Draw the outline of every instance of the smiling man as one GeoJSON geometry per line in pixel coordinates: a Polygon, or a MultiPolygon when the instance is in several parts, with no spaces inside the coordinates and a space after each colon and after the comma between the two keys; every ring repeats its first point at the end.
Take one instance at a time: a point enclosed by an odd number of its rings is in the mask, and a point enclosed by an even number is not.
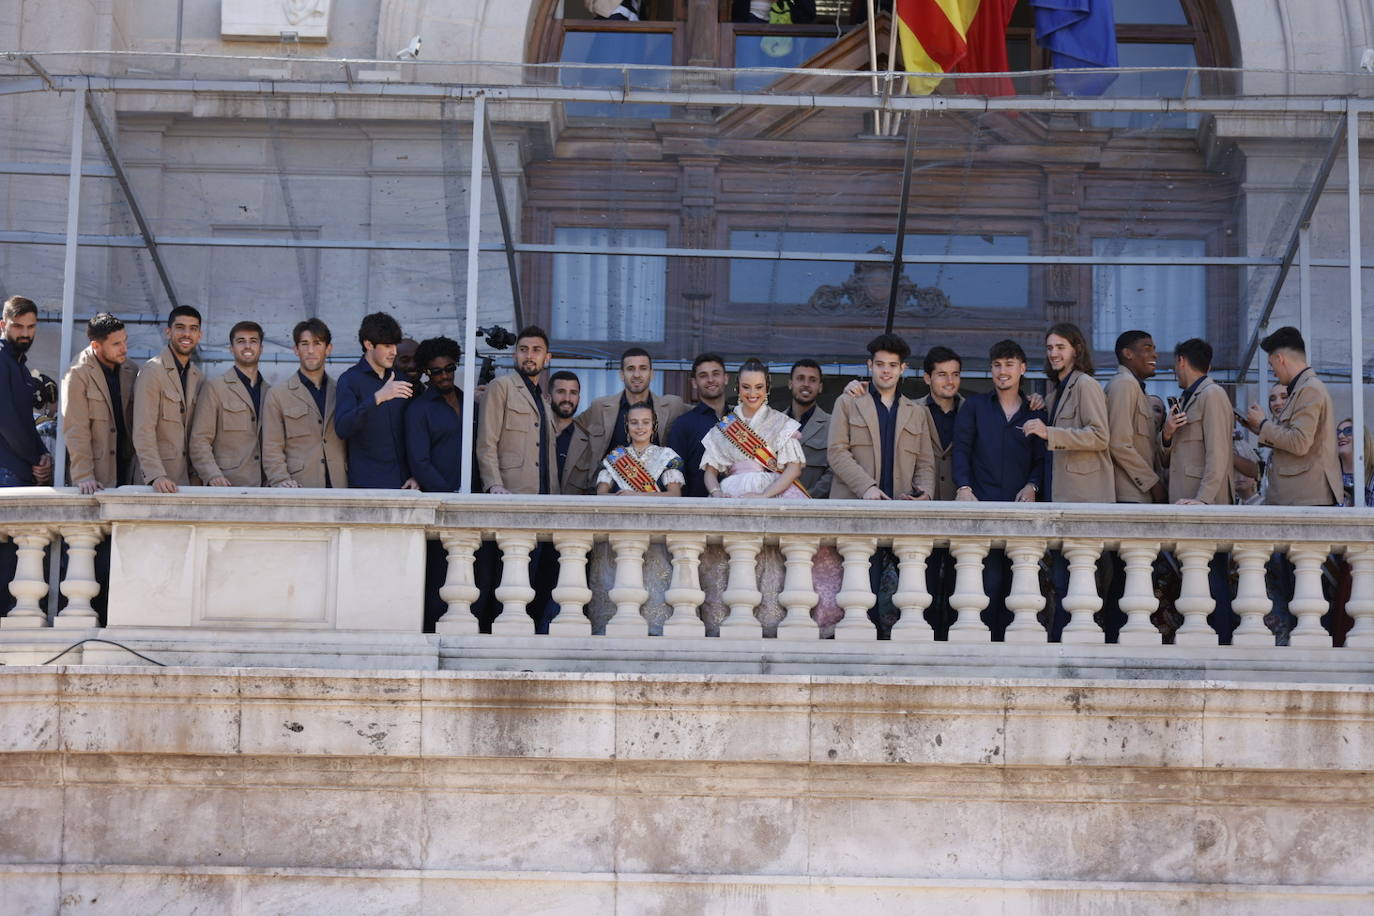
{"type": "Polygon", "coordinates": [[[358,335],[364,354],[359,362],[342,373],[338,381],[334,417],[336,433],[347,443],[348,487],[356,488],[419,489],[417,482],[410,476],[406,457],[404,419],[407,404],[414,393],[413,385],[397,376],[394,369],[397,347],[402,338],[401,328],[393,317],[382,311],[363,317],[358,335]]]}
{"type": "Polygon", "coordinates": [[[229,342],[234,365],[222,375],[206,382],[197,400],[188,446],[190,458],[196,472],[209,487],[261,487],[263,482],[260,439],[263,396],[269,387],[259,372],[258,365],[262,350],[263,334],[261,326],[251,321],[240,321],[231,328],[229,342]]]}
{"type": "Polygon", "coordinates": [[[166,330],[168,348],[147,361],[139,372],[135,386],[132,440],[144,481],[158,493],[177,493],[179,486],[199,484],[200,480],[194,475],[188,455],[189,434],[203,375],[190,359],[201,339],[201,315],[194,307],[178,306],[169,313],[166,330]]]}
{"type": "Polygon", "coordinates": [[[817,400],[822,389],[822,371],[820,365],[813,359],[800,359],[791,368],[788,387],[791,398],[787,415],[801,424],[800,439],[807,460],[799,481],[813,499],[828,498],[833,475],[830,470],[827,452],[830,420],[830,414],[818,406],[817,400]]]}
{"type": "Polygon", "coordinates": [[[1117,337],[1115,349],[1119,370],[1106,386],[1110,453],[1114,471],[1116,502],[1121,503],[1163,503],[1169,498],[1159,473],[1160,461],[1153,412],[1147,397],[1144,382],[1156,374],[1157,355],[1155,343],[1149,333],[1139,330],[1128,330],[1117,337]]]}

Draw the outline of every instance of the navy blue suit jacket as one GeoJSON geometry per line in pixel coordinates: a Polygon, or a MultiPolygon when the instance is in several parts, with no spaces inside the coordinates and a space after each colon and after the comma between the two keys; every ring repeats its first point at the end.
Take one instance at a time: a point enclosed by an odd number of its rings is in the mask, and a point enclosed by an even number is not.
{"type": "Polygon", "coordinates": [[[1029,419],[1047,420],[1044,411],[1031,411],[1024,396],[1016,414],[1008,421],[997,399],[996,391],[992,391],[968,397],[956,416],[953,452],[953,479],[956,488],[970,486],[979,501],[1013,501],[1017,493],[1028,483],[1033,483],[1039,491],[1044,489],[1045,441],[1037,437],[1027,437],[1020,428],[1029,419]]]}
{"type": "Polygon", "coordinates": [[[394,398],[379,405],[375,403],[375,393],[396,375],[390,368],[380,379],[365,358],[341,374],[336,383],[335,431],[347,444],[349,487],[400,489],[409,476],[405,442],[404,420],[408,399],[394,398]]]}

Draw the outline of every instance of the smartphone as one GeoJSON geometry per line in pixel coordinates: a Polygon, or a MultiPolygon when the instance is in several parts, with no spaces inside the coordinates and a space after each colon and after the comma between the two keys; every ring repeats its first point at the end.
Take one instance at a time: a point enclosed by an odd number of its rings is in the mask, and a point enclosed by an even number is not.
{"type": "Polygon", "coordinates": [[[1169,396],[1167,399],[1168,413],[1173,414],[1178,413],[1182,411],[1181,401],[1179,397],[1169,396]]]}
{"type": "Polygon", "coordinates": [[[1236,422],[1244,426],[1248,426],[1248,420],[1246,415],[1237,410],[1233,409],[1233,413],[1235,417],[1236,422]]]}

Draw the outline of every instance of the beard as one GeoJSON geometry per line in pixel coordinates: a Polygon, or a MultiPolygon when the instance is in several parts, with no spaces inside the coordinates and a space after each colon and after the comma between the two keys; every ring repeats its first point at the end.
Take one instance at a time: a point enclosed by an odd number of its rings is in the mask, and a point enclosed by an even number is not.
{"type": "Polygon", "coordinates": [[[8,340],[16,353],[21,355],[26,353],[30,348],[34,339],[29,337],[26,341],[12,338],[8,340]]]}

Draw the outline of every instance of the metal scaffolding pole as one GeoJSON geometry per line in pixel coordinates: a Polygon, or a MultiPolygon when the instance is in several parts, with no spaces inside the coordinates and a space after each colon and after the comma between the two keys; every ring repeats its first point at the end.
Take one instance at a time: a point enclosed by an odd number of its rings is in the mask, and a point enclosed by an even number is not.
{"type": "MultiPolygon", "coordinates": [[[[473,428],[472,419],[476,414],[476,357],[478,338],[478,294],[480,263],[480,242],[482,207],[482,188],[485,128],[487,116],[485,94],[475,96],[472,123],[471,164],[469,191],[469,216],[467,250],[467,265],[463,365],[463,421],[466,436],[473,428]]],[[[473,448],[466,447],[462,450],[461,493],[472,493],[472,470],[473,448]]]]}
{"type": "Polygon", "coordinates": [[[1355,506],[1364,506],[1365,478],[1364,405],[1363,384],[1362,274],[1361,270],[1362,248],[1360,196],[1359,131],[1359,111],[1351,108],[1347,112],[1348,210],[1349,232],[1349,264],[1351,364],[1351,386],[1353,433],[1353,502],[1355,506]]]}
{"type": "Polygon", "coordinates": [[[523,307],[514,237],[506,201],[493,135],[488,121],[484,120],[484,144],[487,166],[493,184],[494,198],[502,232],[502,242],[506,255],[508,274],[512,296],[514,323],[517,331],[524,326],[523,307]]]}
{"type": "MultiPolygon", "coordinates": [[[[65,256],[64,263],[61,330],[57,364],[59,379],[64,376],[71,358],[77,277],[77,259],[79,248],[79,225],[86,91],[79,88],[75,94],[70,149],[65,256]]],[[[65,434],[62,412],[59,410],[54,461],[54,486],[61,486],[65,476],[65,434]]]]}

